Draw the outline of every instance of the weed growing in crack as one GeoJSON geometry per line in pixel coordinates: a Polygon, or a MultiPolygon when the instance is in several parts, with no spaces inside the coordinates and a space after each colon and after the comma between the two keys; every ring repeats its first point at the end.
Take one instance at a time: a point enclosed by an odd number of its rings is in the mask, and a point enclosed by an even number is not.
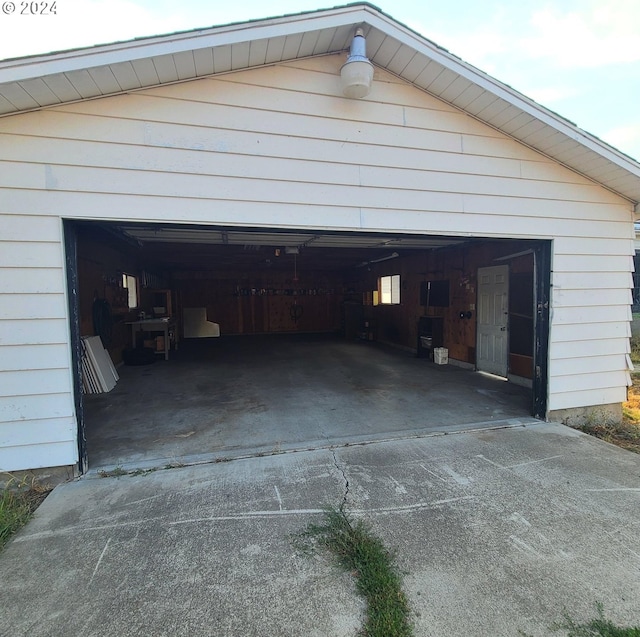
{"type": "Polygon", "coordinates": [[[298,537],[297,546],[308,552],[320,547],[327,549],[336,557],[340,566],[355,577],[357,589],[367,602],[367,614],[365,623],[360,633],[364,637],[411,637],[413,632],[409,617],[410,611],[407,599],[402,587],[401,577],[394,563],[393,557],[383,544],[362,521],[351,521],[342,509],[326,511],[323,524],[311,524],[298,537]]]}
{"type": "MultiPolygon", "coordinates": [[[[566,637],[640,637],[640,626],[630,627],[617,626],[605,617],[603,604],[596,601],[597,616],[589,621],[582,623],[578,623],[567,613],[565,613],[564,620],[556,623],[551,626],[551,630],[555,632],[566,631],[566,637]]],[[[519,629],[518,634],[524,637],[532,637],[519,629]]]]}
{"type": "Polygon", "coordinates": [[[128,474],[128,472],[120,466],[116,466],[113,470],[99,470],[97,475],[101,478],[120,477],[128,474]]]}
{"type": "Polygon", "coordinates": [[[605,618],[604,609],[602,603],[596,603],[597,617],[585,623],[578,623],[568,615],[565,615],[565,620],[553,626],[554,630],[566,630],[568,637],[640,637],[640,626],[630,627],[625,627],[617,626],[605,618]]]}

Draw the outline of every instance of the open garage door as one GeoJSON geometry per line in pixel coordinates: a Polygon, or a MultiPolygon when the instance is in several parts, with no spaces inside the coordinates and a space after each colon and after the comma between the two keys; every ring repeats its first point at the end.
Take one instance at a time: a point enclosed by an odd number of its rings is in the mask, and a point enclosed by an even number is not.
{"type": "Polygon", "coordinates": [[[119,371],[120,381],[112,393],[83,394],[81,370],[77,378],[81,439],[86,438],[89,467],[173,464],[195,459],[258,453],[424,433],[544,416],[547,386],[541,379],[546,370],[546,335],[538,336],[536,325],[548,329],[536,314],[536,296],[544,292],[548,273],[535,257],[543,242],[413,235],[120,223],[76,222],[67,226],[69,269],[77,279],[72,328],[80,345],[83,336],[98,334],[119,371]],[[509,265],[507,271],[527,293],[519,298],[520,307],[508,310],[518,338],[506,344],[509,383],[484,379],[476,374],[477,355],[478,268],[494,266],[496,262],[509,265]],[[439,327],[428,339],[420,332],[426,324],[439,327]],[[447,351],[446,365],[433,353],[437,347],[447,351]]]}

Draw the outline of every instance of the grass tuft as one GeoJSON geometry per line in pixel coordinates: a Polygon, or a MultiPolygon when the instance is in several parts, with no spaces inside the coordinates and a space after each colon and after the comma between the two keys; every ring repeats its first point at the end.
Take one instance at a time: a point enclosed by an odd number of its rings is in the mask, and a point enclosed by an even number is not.
{"type": "Polygon", "coordinates": [[[20,482],[13,479],[0,491],[0,549],[2,549],[13,535],[28,522],[36,509],[48,494],[50,489],[40,485],[35,481],[28,482],[24,480],[20,482]]]}
{"type": "Polygon", "coordinates": [[[586,424],[576,427],[586,433],[633,452],[640,453],[640,424],[625,422],[618,423],[586,424]]]}
{"type": "Polygon", "coordinates": [[[633,452],[640,453],[640,375],[634,374],[632,378],[633,384],[628,391],[627,401],[622,404],[623,417],[622,422],[614,422],[604,416],[600,417],[593,417],[581,424],[571,425],[586,433],[633,452]]]}
{"type": "Polygon", "coordinates": [[[634,334],[630,340],[630,346],[631,350],[630,355],[632,362],[636,363],[640,363],[640,334],[634,334]]]}
{"type": "Polygon", "coordinates": [[[120,466],[116,466],[116,467],[110,470],[99,470],[97,475],[101,478],[119,477],[127,475],[129,473],[125,469],[120,466]]]}
{"type": "Polygon", "coordinates": [[[342,510],[328,510],[325,515],[324,524],[312,524],[302,533],[301,538],[313,541],[318,545],[327,549],[336,556],[341,567],[355,577],[357,589],[367,602],[367,617],[361,632],[362,637],[410,637],[413,633],[409,618],[410,612],[406,596],[402,589],[401,577],[394,564],[393,556],[362,521],[352,522],[342,510]]]}

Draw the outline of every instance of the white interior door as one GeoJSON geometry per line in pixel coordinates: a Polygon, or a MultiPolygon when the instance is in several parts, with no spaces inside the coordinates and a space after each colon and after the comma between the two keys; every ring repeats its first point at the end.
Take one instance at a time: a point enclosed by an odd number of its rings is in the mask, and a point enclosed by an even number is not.
{"type": "Polygon", "coordinates": [[[477,341],[476,353],[476,365],[478,370],[487,372],[507,377],[508,351],[508,292],[509,270],[508,264],[478,269],[477,341]]]}

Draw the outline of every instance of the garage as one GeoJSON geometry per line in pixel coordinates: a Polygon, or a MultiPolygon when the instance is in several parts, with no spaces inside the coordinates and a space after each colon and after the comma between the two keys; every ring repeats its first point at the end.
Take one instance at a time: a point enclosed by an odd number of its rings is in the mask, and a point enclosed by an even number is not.
{"type": "Polygon", "coordinates": [[[587,418],[620,418],[628,386],[634,223],[640,199],[640,164],[365,3],[0,62],[0,470],[58,469],[74,476],[99,467],[160,465],[337,444],[474,426],[502,425],[533,418],[571,423],[587,418]],[[92,338],[114,366],[110,392],[83,393],[83,349],[92,338]],[[147,365],[125,364],[146,357],[147,365]]]}
{"type": "Polygon", "coordinates": [[[536,412],[533,397],[534,323],[534,261],[542,247],[535,242],[380,234],[335,233],[131,224],[74,223],[67,231],[77,244],[78,335],[98,334],[119,370],[120,381],[110,393],[84,396],[83,428],[89,467],[96,470],[149,467],[369,441],[391,436],[415,436],[474,427],[507,426],[527,421],[536,412]],[[504,282],[488,292],[482,280],[494,272],[504,282]],[[147,360],[130,360],[134,352],[147,352],[147,360]],[[493,344],[477,353],[477,341],[493,344]]]}

